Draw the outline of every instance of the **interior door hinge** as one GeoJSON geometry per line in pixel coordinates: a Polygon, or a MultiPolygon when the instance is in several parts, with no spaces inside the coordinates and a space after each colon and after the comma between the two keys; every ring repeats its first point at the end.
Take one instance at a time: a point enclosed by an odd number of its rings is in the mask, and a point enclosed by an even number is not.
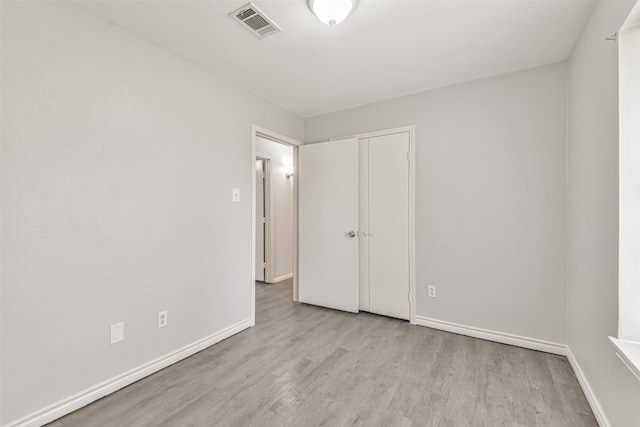
{"type": "Polygon", "coordinates": [[[266,224],[266,217],[263,217],[262,219],[262,223],[265,224],[266,224]]]}
{"type": "Polygon", "coordinates": [[[409,291],[407,294],[408,302],[411,302],[411,295],[409,291]]]}
{"type": "Polygon", "coordinates": [[[407,160],[410,161],[411,159],[411,153],[409,152],[407,152],[407,160]]]}

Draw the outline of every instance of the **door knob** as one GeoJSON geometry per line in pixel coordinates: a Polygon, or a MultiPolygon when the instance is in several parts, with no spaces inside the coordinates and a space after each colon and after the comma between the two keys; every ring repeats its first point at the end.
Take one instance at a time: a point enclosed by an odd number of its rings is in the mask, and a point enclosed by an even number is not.
{"type": "Polygon", "coordinates": [[[356,237],[359,234],[355,231],[350,231],[349,233],[348,231],[348,236],[352,238],[356,237]]]}

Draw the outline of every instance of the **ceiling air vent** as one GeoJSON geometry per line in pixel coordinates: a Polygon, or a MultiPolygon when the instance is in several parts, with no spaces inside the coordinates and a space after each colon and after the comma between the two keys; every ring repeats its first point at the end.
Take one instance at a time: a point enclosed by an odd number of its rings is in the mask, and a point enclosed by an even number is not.
{"type": "Polygon", "coordinates": [[[253,4],[250,3],[231,13],[230,16],[238,22],[257,37],[261,39],[271,35],[282,31],[280,28],[253,4]]]}

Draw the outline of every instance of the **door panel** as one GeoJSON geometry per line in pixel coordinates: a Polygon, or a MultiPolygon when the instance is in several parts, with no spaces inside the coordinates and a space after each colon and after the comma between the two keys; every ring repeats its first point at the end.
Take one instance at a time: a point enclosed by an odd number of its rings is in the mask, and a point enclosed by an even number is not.
{"type": "Polygon", "coordinates": [[[369,138],[369,238],[370,312],[408,320],[411,312],[408,299],[409,287],[409,167],[408,159],[409,144],[409,132],[369,138]]]}
{"type": "Polygon", "coordinates": [[[349,231],[358,231],[358,139],[351,139],[299,146],[299,301],[307,303],[352,312],[358,312],[358,237],[349,237],[349,231]]]}
{"type": "Polygon", "coordinates": [[[361,139],[359,142],[359,227],[360,234],[359,241],[359,309],[363,311],[370,311],[369,256],[369,248],[368,233],[369,227],[368,216],[369,212],[368,208],[369,200],[369,164],[368,139],[361,139]]]}
{"type": "Polygon", "coordinates": [[[256,160],[256,248],[255,252],[256,256],[255,265],[255,280],[264,282],[265,278],[264,260],[265,262],[265,229],[264,218],[265,214],[264,203],[264,161],[260,159],[261,160],[256,160]]]}

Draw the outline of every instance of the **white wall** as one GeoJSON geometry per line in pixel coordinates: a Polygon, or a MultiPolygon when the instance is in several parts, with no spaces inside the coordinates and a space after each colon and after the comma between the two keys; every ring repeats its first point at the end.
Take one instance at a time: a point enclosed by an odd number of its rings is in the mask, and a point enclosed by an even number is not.
{"type": "Polygon", "coordinates": [[[294,249],[294,228],[293,215],[294,211],[293,186],[294,177],[287,179],[285,173],[285,157],[289,162],[293,162],[293,148],[288,146],[257,137],[256,142],[256,152],[271,155],[271,188],[272,208],[271,215],[272,219],[273,259],[273,276],[274,280],[293,274],[294,249]]]}
{"type": "Polygon", "coordinates": [[[565,343],[565,194],[566,76],[565,63],[466,83],[305,120],[305,141],[320,141],[334,137],[412,124],[416,124],[416,232],[417,316],[561,343],[565,343]],[[437,299],[427,298],[427,285],[437,285],[437,299]]]}
{"type": "Polygon", "coordinates": [[[71,4],[54,2],[2,2],[2,296],[2,425],[246,319],[251,316],[251,188],[252,184],[251,127],[252,123],[301,140],[303,136],[303,120],[261,100],[165,50],[71,4]],[[109,346],[109,324],[125,321],[125,342],[109,346]],[[156,329],[156,312],[169,310],[169,326],[156,329]],[[231,203],[231,187],[242,189],[242,203],[231,203]]]}
{"type": "Polygon", "coordinates": [[[599,1],[578,42],[569,63],[568,168],[567,311],[567,336],[569,346],[590,384],[611,425],[625,427],[640,425],[640,384],[616,357],[606,336],[617,335],[618,309],[618,89],[617,46],[615,42],[605,41],[605,37],[617,32],[635,2],[613,1],[599,1]]]}

